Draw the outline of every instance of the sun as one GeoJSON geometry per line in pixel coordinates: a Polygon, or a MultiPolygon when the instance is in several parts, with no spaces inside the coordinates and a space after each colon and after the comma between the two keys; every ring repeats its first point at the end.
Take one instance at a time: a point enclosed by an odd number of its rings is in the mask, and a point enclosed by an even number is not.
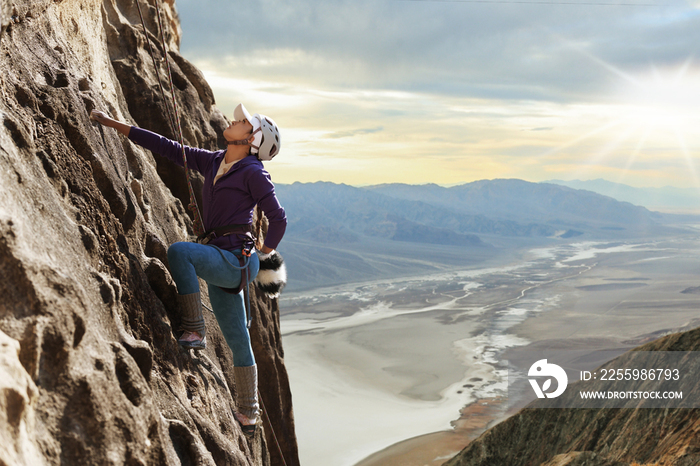
{"type": "Polygon", "coordinates": [[[620,173],[618,181],[624,179],[627,173],[637,164],[640,157],[645,157],[647,165],[662,160],[668,163],[674,160],[682,161],[686,174],[695,186],[700,188],[700,179],[696,167],[697,148],[700,141],[698,130],[700,123],[700,74],[697,67],[693,67],[692,60],[688,59],[681,66],[661,68],[652,66],[649,72],[635,76],[627,76],[619,92],[622,102],[620,119],[620,134],[634,144],[633,150],[629,151],[624,168],[620,173]]]}
{"type": "Polygon", "coordinates": [[[596,57],[590,57],[615,77],[608,91],[606,101],[597,107],[598,118],[579,122],[585,130],[567,142],[557,146],[544,153],[543,158],[559,154],[581,154],[581,150],[586,150],[584,158],[579,159],[574,175],[578,177],[586,177],[593,173],[607,177],[619,183],[654,185],[661,183],[687,187],[692,185],[700,189],[700,177],[696,165],[700,164],[700,71],[700,65],[689,59],[673,66],[650,65],[646,70],[634,72],[618,68],[596,57]]]}
{"type": "Polygon", "coordinates": [[[654,67],[646,74],[626,80],[624,89],[620,90],[623,101],[629,110],[626,123],[642,129],[647,133],[662,132],[685,136],[691,136],[697,133],[700,110],[700,73],[693,69],[691,60],[687,60],[682,66],[668,69],[661,69],[654,67]]]}

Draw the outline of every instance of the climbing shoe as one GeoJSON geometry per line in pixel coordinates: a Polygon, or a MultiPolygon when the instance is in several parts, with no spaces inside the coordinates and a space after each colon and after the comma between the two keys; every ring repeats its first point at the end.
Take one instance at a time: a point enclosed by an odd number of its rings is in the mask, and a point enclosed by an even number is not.
{"type": "Polygon", "coordinates": [[[206,346],[206,331],[204,318],[202,312],[201,294],[198,292],[185,295],[178,294],[178,302],[181,316],[180,329],[185,331],[177,342],[182,346],[186,348],[199,349],[204,349],[206,346]]]}
{"type": "Polygon", "coordinates": [[[257,431],[258,422],[256,422],[253,424],[247,424],[250,422],[249,418],[242,414],[238,412],[233,412],[234,417],[239,424],[241,428],[243,433],[248,439],[253,439],[257,431]]]}
{"type": "Polygon", "coordinates": [[[182,335],[178,341],[179,345],[187,349],[202,350],[206,348],[206,336],[202,338],[198,333],[194,332],[185,331],[182,335]]]}

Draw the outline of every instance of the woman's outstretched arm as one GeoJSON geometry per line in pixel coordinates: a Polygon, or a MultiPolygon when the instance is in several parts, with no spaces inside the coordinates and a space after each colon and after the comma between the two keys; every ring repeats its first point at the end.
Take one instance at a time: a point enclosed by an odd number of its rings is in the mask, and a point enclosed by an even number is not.
{"type": "Polygon", "coordinates": [[[114,128],[125,136],[129,137],[129,133],[131,129],[131,126],[126,124],[110,118],[103,112],[96,110],[92,110],[90,116],[91,119],[105,126],[114,128]]]}
{"type": "MultiPolygon", "coordinates": [[[[184,166],[182,154],[183,148],[177,141],[173,141],[158,134],[143,129],[136,126],[131,126],[108,117],[105,113],[97,110],[92,110],[90,118],[105,126],[114,128],[133,142],[155,153],[165,157],[180,166],[184,166]]],[[[206,150],[184,146],[185,154],[186,152],[188,167],[203,173],[209,168],[213,158],[214,152],[206,150]]]]}

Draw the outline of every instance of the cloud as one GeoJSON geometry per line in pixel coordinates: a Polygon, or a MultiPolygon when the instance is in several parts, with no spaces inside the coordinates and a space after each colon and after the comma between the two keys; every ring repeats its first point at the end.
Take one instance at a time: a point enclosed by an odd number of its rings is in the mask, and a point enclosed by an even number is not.
{"type": "Polygon", "coordinates": [[[217,105],[229,116],[239,101],[251,110],[272,116],[283,130],[283,155],[270,168],[278,182],[327,180],[355,184],[402,182],[453,184],[483,178],[516,177],[537,181],[568,172],[594,177],[635,178],[630,184],[655,185],[654,177],[682,185],[695,184],[688,174],[689,154],[698,148],[696,105],[700,79],[696,44],[700,43],[700,12],[684,0],[671,0],[658,6],[556,5],[380,0],[281,1],[231,2],[223,0],[177,0],[183,29],[182,53],[203,70],[216,95],[217,105]],[[684,76],[682,87],[672,76],[684,76]]]}
{"type": "Polygon", "coordinates": [[[403,2],[395,0],[316,0],[236,2],[209,0],[177,0],[185,34],[183,41],[183,52],[221,61],[234,56],[242,73],[267,79],[282,79],[328,86],[386,88],[456,95],[504,98],[558,100],[580,98],[605,91],[610,81],[617,78],[606,63],[615,68],[633,70],[647,67],[650,62],[660,64],[677,63],[696,53],[695,44],[700,42],[700,24],[685,0],[672,0],[659,6],[615,6],[583,4],[579,5],[496,3],[403,2]]]}
{"type": "Polygon", "coordinates": [[[383,130],[383,127],[380,126],[375,128],[368,128],[345,131],[336,132],[331,134],[326,135],[326,138],[333,139],[348,138],[353,137],[357,135],[370,134],[379,132],[383,130]]]}

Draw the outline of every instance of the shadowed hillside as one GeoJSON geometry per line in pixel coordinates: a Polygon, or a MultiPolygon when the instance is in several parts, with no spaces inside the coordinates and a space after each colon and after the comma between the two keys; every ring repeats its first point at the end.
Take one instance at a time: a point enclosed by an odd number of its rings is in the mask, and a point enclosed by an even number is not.
{"type": "MultiPolygon", "coordinates": [[[[634,464],[689,466],[700,464],[700,409],[669,409],[641,407],[634,409],[576,409],[538,408],[536,402],[487,431],[454,458],[444,465],[449,466],[505,465],[514,466],[536,465],[547,466],[630,466],[634,464]]],[[[700,351],[700,328],[683,333],[673,334],[637,348],[636,351],[700,351]]],[[[685,386],[684,395],[697,400],[697,373],[686,375],[688,382],[685,386]]]]}

